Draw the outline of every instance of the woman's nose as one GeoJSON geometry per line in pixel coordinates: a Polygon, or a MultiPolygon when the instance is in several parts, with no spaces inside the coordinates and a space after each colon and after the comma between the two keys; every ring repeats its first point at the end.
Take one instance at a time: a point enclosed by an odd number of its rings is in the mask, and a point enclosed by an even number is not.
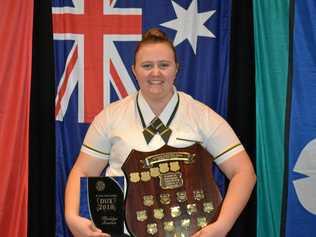
{"type": "Polygon", "coordinates": [[[160,75],[160,68],[158,66],[154,66],[152,69],[152,75],[156,76],[160,75]]]}

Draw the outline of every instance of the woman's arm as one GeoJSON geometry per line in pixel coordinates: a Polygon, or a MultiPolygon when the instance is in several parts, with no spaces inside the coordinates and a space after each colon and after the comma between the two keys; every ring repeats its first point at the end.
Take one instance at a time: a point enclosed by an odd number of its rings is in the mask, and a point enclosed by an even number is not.
{"type": "Polygon", "coordinates": [[[82,152],[81,152],[72,169],[69,175],[67,182],[65,193],[65,215],[66,221],[72,233],[76,237],[89,237],[87,236],[96,237],[106,237],[110,235],[103,233],[93,225],[91,221],[85,218],[79,216],[80,194],[80,177],[95,176],[99,176],[102,171],[106,165],[108,161],[92,157],[82,152]]]}
{"type": "Polygon", "coordinates": [[[193,235],[193,237],[222,237],[226,236],[234,224],[240,214],[247,203],[249,199],[255,184],[256,180],[254,169],[249,157],[245,151],[241,151],[229,159],[225,161],[219,165],[220,168],[224,173],[230,181],[227,192],[224,199],[219,216],[217,221],[207,226],[200,231],[193,235]]]}

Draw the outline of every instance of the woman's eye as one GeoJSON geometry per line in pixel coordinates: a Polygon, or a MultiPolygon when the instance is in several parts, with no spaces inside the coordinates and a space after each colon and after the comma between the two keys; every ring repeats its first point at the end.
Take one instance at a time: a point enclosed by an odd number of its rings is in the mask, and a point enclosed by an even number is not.
{"type": "Polygon", "coordinates": [[[144,64],[143,63],[142,68],[147,69],[153,68],[152,67],[152,65],[150,64],[144,64]]]}
{"type": "Polygon", "coordinates": [[[169,65],[168,63],[161,63],[160,65],[159,63],[159,67],[162,69],[164,69],[170,66],[169,65]]]}

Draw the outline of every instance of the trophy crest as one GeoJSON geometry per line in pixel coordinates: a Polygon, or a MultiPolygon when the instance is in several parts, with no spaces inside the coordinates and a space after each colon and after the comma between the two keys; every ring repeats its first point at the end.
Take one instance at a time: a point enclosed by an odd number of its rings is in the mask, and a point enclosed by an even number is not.
{"type": "Polygon", "coordinates": [[[136,237],[147,236],[167,237],[170,236],[190,236],[208,224],[214,222],[217,218],[221,205],[222,198],[212,175],[212,166],[213,158],[199,143],[192,146],[183,148],[176,148],[166,145],[156,151],[148,152],[132,151],[123,165],[122,169],[125,174],[127,182],[127,192],[125,200],[125,219],[127,227],[131,234],[136,237]]]}

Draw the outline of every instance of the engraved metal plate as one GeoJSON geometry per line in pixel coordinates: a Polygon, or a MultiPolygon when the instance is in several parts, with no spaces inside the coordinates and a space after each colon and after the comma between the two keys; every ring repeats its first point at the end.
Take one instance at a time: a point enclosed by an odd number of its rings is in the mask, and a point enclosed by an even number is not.
{"type": "Polygon", "coordinates": [[[160,187],[163,189],[175,189],[183,186],[183,181],[181,172],[167,172],[169,173],[162,174],[159,176],[160,180],[160,187]]]}

